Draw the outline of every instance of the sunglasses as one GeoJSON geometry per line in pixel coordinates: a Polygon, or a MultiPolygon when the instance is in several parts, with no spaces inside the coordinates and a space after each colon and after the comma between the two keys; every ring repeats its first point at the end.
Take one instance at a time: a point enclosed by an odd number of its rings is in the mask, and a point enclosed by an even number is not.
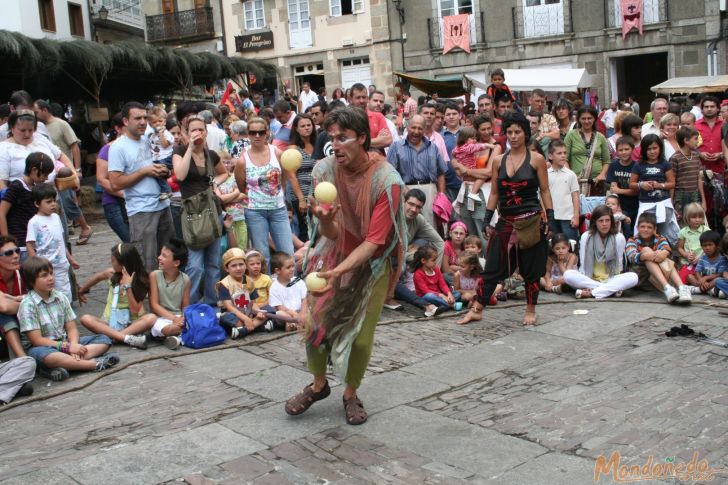
{"type": "Polygon", "coordinates": [[[249,130],[248,132],[250,136],[265,136],[267,132],[267,130],[249,130]]]}
{"type": "Polygon", "coordinates": [[[16,247],[17,248],[6,250],[7,251],[0,252],[0,256],[3,256],[8,257],[14,255],[12,254],[17,254],[18,256],[21,252],[21,249],[16,247]]]}

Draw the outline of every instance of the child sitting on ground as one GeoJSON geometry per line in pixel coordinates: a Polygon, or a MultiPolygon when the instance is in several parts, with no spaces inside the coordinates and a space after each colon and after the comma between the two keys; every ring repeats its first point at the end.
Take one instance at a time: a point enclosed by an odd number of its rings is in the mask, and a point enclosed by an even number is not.
{"type": "Polygon", "coordinates": [[[457,271],[461,269],[457,262],[464,249],[464,241],[468,234],[466,225],[460,221],[456,221],[451,224],[449,234],[449,239],[445,241],[444,250],[444,256],[442,259],[442,273],[447,274],[449,279],[457,271]]]}
{"type": "Polygon", "coordinates": [[[482,241],[479,237],[475,235],[471,235],[466,238],[464,242],[464,250],[476,253],[479,257],[479,263],[482,268],[486,267],[485,266],[485,259],[486,258],[482,257],[483,253],[483,248],[482,241]]]}
{"type": "Polygon", "coordinates": [[[483,270],[479,260],[478,254],[473,252],[465,251],[460,258],[459,265],[463,268],[455,273],[453,287],[461,296],[461,301],[468,302],[476,297],[481,277],[480,276],[483,270]]]}
{"type": "Polygon", "coordinates": [[[254,291],[252,296],[248,289],[245,273],[246,269],[245,254],[240,248],[231,248],[225,252],[222,259],[224,268],[228,275],[216,284],[218,299],[218,305],[223,312],[219,319],[221,325],[230,330],[231,339],[242,338],[259,327],[263,326],[268,319],[264,312],[259,311],[253,300],[257,295],[254,291]]]}
{"type": "Polygon", "coordinates": [[[75,269],[81,268],[66,247],[63,235],[63,227],[59,216],[56,212],[56,203],[57,193],[52,184],[36,184],[32,190],[31,195],[34,203],[38,210],[37,214],[31,218],[28,224],[26,239],[26,247],[30,256],[37,256],[47,259],[53,266],[55,288],[65,296],[68,301],[72,302],[72,294],[69,276],[69,264],[75,269]]]}
{"type": "Polygon", "coordinates": [[[655,213],[644,212],[638,217],[636,235],[629,239],[626,245],[625,252],[631,271],[637,274],[639,279],[639,285],[643,285],[648,280],[657,288],[663,292],[668,303],[678,302],[684,304],[689,304],[692,300],[690,288],[683,284],[673,262],[670,258],[671,252],[670,245],[666,238],[656,233],[657,223],[655,213]]]}
{"type": "Polygon", "coordinates": [[[75,323],[76,316],[66,296],[54,288],[54,268],[47,259],[31,256],[22,265],[23,276],[28,286],[32,287],[19,306],[18,315],[21,332],[25,334],[31,345],[28,354],[36,360],[38,370],[40,374],[54,381],[61,381],[69,377],[69,370],[80,371],[102,371],[116,365],[120,360],[116,354],[106,354],[112,342],[108,337],[101,335],[80,336],[75,323]]]}
{"type": "Polygon", "coordinates": [[[144,313],[144,302],[149,290],[149,277],[143,262],[135,246],[129,243],[121,243],[112,247],[111,254],[111,267],[92,276],[78,291],[80,303],[87,303],[86,294],[99,282],[106,280],[108,285],[107,300],[102,319],[86,314],[79,319],[82,325],[94,333],[106,335],[115,341],[124,343],[132,347],[147,349],[146,332],[151,329],[157,318],[152,312],[137,318],[144,313]]]}
{"type": "Polygon", "coordinates": [[[550,243],[551,249],[551,253],[547,259],[546,272],[540,280],[541,287],[546,291],[558,294],[562,293],[565,285],[564,280],[564,274],[569,270],[576,269],[578,260],[577,255],[573,253],[569,238],[565,234],[561,233],[553,236],[550,243]]]}
{"type": "Polygon", "coordinates": [[[706,215],[699,203],[690,203],[685,208],[683,220],[686,225],[679,231],[677,249],[680,256],[680,263],[682,266],[679,271],[680,277],[684,284],[696,286],[697,279],[691,277],[695,272],[695,268],[700,258],[703,254],[702,244],[700,238],[702,234],[710,230],[706,223],[706,215]]]}
{"type": "MultiPolygon", "coordinates": [[[[495,146],[491,144],[477,143],[476,134],[475,130],[471,127],[466,126],[459,129],[457,141],[457,145],[452,152],[452,158],[468,169],[477,169],[475,155],[479,152],[486,149],[494,150],[495,146]]],[[[482,186],[485,181],[482,179],[475,179],[467,197],[480,203],[482,200],[479,194],[482,186]]]]}
{"type": "Polygon", "coordinates": [[[186,266],[188,255],[188,251],[183,241],[173,238],[163,245],[158,258],[159,268],[149,274],[149,283],[150,287],[149,298],[150,310],[157,318],[151,330],[152,338],[164,338],[164,345],[171,350],[177,349],[182,343],[179,337],[185,327],[183,309],[189,305],[191,288],[191,281],[188,275],[180,270],[186,266]]]}
{"type": "MultiPolygon", "coordinates": [[[[150,109],[148,113],[148,138],[151,148],[154,163],[163,165],[172,173],[173,167],[172,162],[172,158],[174,146],[174,137],[166,128],[167,112],[162,108],[157,106],[150,109]]],[[[157,182],[159,186],[160,190],[159,200],[164,200],[170,198],[172,194],[172,190],[165,178],[156,178],[157,182]]]]}
{"type": "Polygon", "coordinates": [[[275,309],[277,315],[290,318],[292,320],[284,322],[286,331],[293,331],[303,327],[304,319],[304,307],[307,294],[307,289],[304,281],[300,279],[290,286],[291,281],[294,276],[295,270],[294,258],[286,253],[282,252],[275,252],[271,257],[270,265],[272,270],[276,277],[273,281],[270,290],[269,305],[275,309]]]}
{"type": "Polygon", "coordinates": [[[416,252],[413,259],[412,266],[414,273],[414,278],[415,288],[417,296],[434,305],[454,308],[456,302],[461,295],[457,292],[451,291],[437,265],[437,251],[431,246],[422,246],[416,252]]]}
{"type": "Polygon", "coordinates": [[[269,291],[272,284],[272,280],[270,276],[264,273],[263,269],[266,265],[265,259],[261,253],[254,249],[252,249],[246,253],[246,264],[247,286],[250,293],[257,292],[257,296],[254,301],[260,309],[269,304],[269,291]]]}
{"type": "Polygon", "coordinates": [[[719,233],[712,231],[706,231],[699,236],[699,240],[703,253],[699,258],[694,273],[687,277],[690,284],[690,289],[693,294],[708,294],[722,298],[726,298],[726,293],[722,292],[716,285],[716,279],[728,277],[728,261],[724,255],[720,253],[719,246],[721,238],[719,233]]]}

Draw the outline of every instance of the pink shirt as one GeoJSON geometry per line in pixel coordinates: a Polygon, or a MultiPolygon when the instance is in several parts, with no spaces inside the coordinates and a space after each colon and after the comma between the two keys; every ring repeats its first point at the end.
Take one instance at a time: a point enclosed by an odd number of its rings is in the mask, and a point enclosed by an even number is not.
{"type": "Polygon", "coordinates": [[[467,144],[455,147],[452,153],[452,157],[467,168],[470,169],[475,169],[476,165],[475,154],[489,147],[481,143],[467,143],[467,144]]]}
{"type": "Polygon", "coordinates": [[[444,139],[440,133],[433,131],[431,135],[426,136],[438,149],[442,157],[446,162],[450,162],[450,157],[448,154],[444,139]]]}

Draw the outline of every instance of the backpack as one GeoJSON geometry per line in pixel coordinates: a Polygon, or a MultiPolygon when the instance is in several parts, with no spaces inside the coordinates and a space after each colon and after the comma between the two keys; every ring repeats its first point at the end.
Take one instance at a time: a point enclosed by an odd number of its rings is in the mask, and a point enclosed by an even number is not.
{"type": "Polygon", "coordinates": [[[198,349],[210,347],[223,343],[226,338],[226,332],[219,324],[215,311],[212,307],[206,304],[193,304],[185,308],[184,313],[186,326],[181,336],[183,345],[190,348],[198,349]]]}

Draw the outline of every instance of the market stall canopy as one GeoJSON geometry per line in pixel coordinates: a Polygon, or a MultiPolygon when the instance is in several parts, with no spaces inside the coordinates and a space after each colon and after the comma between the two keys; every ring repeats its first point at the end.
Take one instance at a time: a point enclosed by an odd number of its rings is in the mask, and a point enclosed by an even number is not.
{"type": "Polygon", "coordinates": [[[451,98],[463,95],[468,92],[464,87],[462,75],[455,75],[439,79],[432,79],[405,74],[398,72],[394,72],[395,75],[408,82],[419,90],[429,95],[436,93],[441,97],[446,98],[451,98]]]}
{"type": "MultiPolygon", "coordinates": [[[[512,91],[530,91],[539,88],[547,92],[577,92],[579,88],[590,88],[592,83],[591,77],[583,68],[539,68],[529,69],[504,69],[506,83],[512,91]]],[[[473,86],[485,90],[490,83],[486,77],[486,73],[481,74],[465,74],[465,80],[473,86]]]]}
{"type": "Polygon", "coordinates": [[[683,93],[687,94],[700,93],[709,93],[722,92],[728,89],[728,75],[722,75],[718,76],[675,77],[650,88],[654,92],[660,94],[664,94],[683,93]]]}

